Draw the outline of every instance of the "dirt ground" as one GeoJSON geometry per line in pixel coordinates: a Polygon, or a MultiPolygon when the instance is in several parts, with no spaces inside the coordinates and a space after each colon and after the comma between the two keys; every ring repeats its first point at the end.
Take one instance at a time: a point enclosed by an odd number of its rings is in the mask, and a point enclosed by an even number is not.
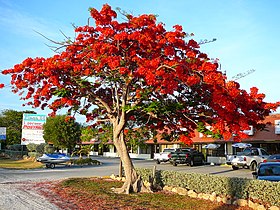
{"type": "Polygon", "coordinates": [[[18,182],[14,183],[1,183],[0,186],[0,209],[3,210],[37,210],[57,210],[61,209],[47,200],[44,196],[39,193],[39,189],[38,187],[36,191],[33,184],[35,183],[25,182],[18,182]]]}

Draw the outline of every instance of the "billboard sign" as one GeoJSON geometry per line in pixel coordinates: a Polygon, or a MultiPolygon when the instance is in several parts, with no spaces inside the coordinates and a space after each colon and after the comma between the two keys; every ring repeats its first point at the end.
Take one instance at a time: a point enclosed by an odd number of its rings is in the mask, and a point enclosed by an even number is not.
{"type": "Polygon", "coordinates": [[[43,125],[46,121],[46,115],[34,114],[28,114],[24,113],[23,115],[22,130],[22,136],[21,143],[22,145],[26,145],[30,143],[41,144],[41,143],[45,143],[45,141],[43,137],[43,125]]]}
{"type": "Polygon", "coordinates": [[[6,127],[0,127],[0,140],[6,140],[6,127]]]}

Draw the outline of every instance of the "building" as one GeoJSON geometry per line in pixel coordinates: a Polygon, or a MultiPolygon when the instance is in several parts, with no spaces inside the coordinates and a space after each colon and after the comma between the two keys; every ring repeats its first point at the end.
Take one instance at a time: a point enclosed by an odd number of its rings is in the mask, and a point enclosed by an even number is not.
{"type": "MultiPolygon", "coordinates": [[[[248,138],[242,140],[243,143],[250,143],[254,147],[260,147],[265,149],[268,153],[273,154],[280,153],[280,114],[274,114],[267,117],[264,121],[264,123],[269,123],[264,130],[257,130],[250,125],[250,130],[244,131],[248,134],[248,138]]],[[[225,163],[227,155],[235,154],[240,151],[242,151],[242,148],[236,148],[231,146],[235,143],[232,139],[228,140],[218,139],[211,138],[210,136],[205,136],[195,130],[195,137],[191,140],[193,140],[193,147],[200,151],[204,153],[207,158],[207,162],[225,163]],[[220,146],[216,149],[205,149],[204,146],[209,144],[216,144],[220,146]]],[[[154,154],[163,151],[164,148],[173,148],[184,147],[183,143],[178,141],[167,141],[162,139],[158,136],[157,141],[152,140],[148,140],[145,142],[145,146],[137,148],[137,151],[130,151],[130,157],[135,158],[152,159],[154,154]]],[[[101,147],[101,153],[99,149],[92,153],[95,154],[112,157],[117,157],[118,155],[114,146],[112,142],[101,147]]],[[[97,142],[94,142],[96,149],[97,149],[97,142]]]]}

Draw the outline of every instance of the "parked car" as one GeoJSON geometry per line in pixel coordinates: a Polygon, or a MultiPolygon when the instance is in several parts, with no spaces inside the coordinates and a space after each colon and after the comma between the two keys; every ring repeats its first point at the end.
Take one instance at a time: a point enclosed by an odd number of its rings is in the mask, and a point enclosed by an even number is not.
{"type": "Polygon", "coordinates": [[[260,180],[276,181],[280,181],[280,162],[266,162],[264,163],[260,163],[258,166],[256,171],[254,172],[252,172],[253,178],[260,180]]]}
{"type": "Polygon", "coordinates": [[[155,163],[160,164],[162,162],[167,162],[169,161],[171,152],[174,152],[175,150],[175,148],[166,148],[162,151],[164,152],[156,153],[154,153],[154,157],[153,159],[157,162],[155,163]]]}
{"type": "Polygon", "coordinates": [[[254,147],[250,148],[245,148],[241,154],[240,155],[236,155],[231,161],[232,169],[235,170],[239,169],[239,167],[248,168],[253,171],[255,171],[259,163],[263,162],[263,161],[269,157],[269,154],[262,148],[257,148],[254,147]]]}
{"type": "Polygon", "coordinates": [[[192,166],[196,164],[203,165],[205,161],[204,156],[202,153],[192,148],[178,148],[173,152],[171,152],[170,156],[171,156],[169,161],[172,165],[177,166],[177,164],[186,164],[190,166],[192,166]]]}
{"type": "Polygon", "coordinates": [[[280,162],[280,154],[273,154],[275,155],[270,155],[268,158],[263,161],[264,162],[280,162]]]}

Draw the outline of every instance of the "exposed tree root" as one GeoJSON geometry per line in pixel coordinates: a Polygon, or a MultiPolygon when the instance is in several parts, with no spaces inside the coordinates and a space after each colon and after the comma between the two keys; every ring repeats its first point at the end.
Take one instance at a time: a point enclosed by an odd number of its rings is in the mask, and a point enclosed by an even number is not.
{"type": "Polygon", "coordinates": [[[137,176],[139,177],[133,182],[128,180],[125,181],[124,185],[120,188],[114,188],[113,190],[115,193],[122,194],[136,193],[141,192],[151,193],[153,192],[151,188],[152,187],[146,187],[143,182],[141,176],[137,176]]]}

